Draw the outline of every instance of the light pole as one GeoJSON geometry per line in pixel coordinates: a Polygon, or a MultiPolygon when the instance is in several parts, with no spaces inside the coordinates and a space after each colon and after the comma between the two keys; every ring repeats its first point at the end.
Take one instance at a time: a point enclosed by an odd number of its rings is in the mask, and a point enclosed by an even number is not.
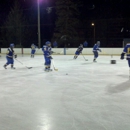
{"type": "Polygon", "coordinates": [[[39,49],[41,46],[41,41],[40,28],[40,9],[39,0],[37,0],[38,13],[38,43],[39,49]]]}
{"type": "Polygon", "coordinates": [[[95,43],[95,24],[93,23],[91,23],[91,27],[92,25],[94,29],[94,45],[95,43]]]}

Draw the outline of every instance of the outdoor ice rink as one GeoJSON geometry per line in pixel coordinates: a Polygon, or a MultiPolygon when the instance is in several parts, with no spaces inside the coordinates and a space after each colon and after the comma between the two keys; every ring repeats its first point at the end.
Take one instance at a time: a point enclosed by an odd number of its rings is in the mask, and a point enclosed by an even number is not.
{"type": "Polygon", "coordinates": [[[55,55],[53,56],[55,63],[56,68],[58,68],[58,71],[44,72],[44,59],[42,55],[36,55],[35,58],[30,58],[29,54],[23,57],[19,55],[17,59],[25,65],[20,64],[19,62],[15,61],[16,70],[11,70],[9,66],[7,70],[2,67],[6,62],[5,56],[0,57],[0,130],[130,130],[130,90],[129,69],[126,60],[120,60],[120,56],[114,56],[113,59],[116,60],[117,64],[110,64],[111,56],[101,56],[97,59],[97,63],[92,63],[93,56],[84,55],[88,61],[85,61],[81,55],[74,61],[72,55],[55,55]],[[28,69],[24,66],[33,67],[32,69],[28,69]]]}

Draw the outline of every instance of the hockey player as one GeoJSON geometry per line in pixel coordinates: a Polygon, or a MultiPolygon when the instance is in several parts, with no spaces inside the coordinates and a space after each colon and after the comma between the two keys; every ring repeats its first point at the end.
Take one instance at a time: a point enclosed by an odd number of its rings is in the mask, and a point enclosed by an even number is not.
{"type": "Polygon", "coordinates": [[[45,46],[44,44],[42,49],[45,61],[45,71],[50,72],[48,71],[52,71],[52,69],[50,69],[51,65],[51,59],[53,59],[51,55],[51,54],[54,52],[50,50],[52,50],[51,46],[51,42],[49,41],[48,40],[45,44],[45,46]]]}
{"type": "Polygon", "coordinates": [[[80,45],[76,51],[75,54],[74,59],[78,59],[76,58],[81,54],[83,49],[83,45],[81,43],[80,45]]]}
{"type": "Polygon", "coordinates": [[[31,58],[35,58],[34,57],[36,51],[36,48],[38,48],[36,45],[32,44],[31,47],[31,58]]]}
{"type": "Polygon", "coordinates": [[[125,46],[123,51],[121,55],[121,58],[119,58],[123,60],[124,58],[125,53],[127,56],[127,58],[126,58],[128,61],[128,65],[130,68],[130,43],[127,43],[129,44],[125,44],[127,45],[125,46]]]}
{"type": "Polygon", "coordinates": [[[93,51],[94,57],[93,62],[96,62],[96,60],[98,57],[98,51],[102,52],[101,51],[101,49],[99,49],[100,43],[100,41],[96,41],[98,42],[93,46],[93,51]]]}
{"type": "Polygon", "coordinates": [[[15,69],[14,64],[14,62],[13,55],[16,59],[17,57],[17,56],[14,52],[13,47],[14,49],[14,45],[15,44],[11,43],[9,48],[7,50],[6,56],[7,62],[4,66],[5,69],[8,69],[6,68],[10,63],[11,65],[11,69],[15,69]]]}

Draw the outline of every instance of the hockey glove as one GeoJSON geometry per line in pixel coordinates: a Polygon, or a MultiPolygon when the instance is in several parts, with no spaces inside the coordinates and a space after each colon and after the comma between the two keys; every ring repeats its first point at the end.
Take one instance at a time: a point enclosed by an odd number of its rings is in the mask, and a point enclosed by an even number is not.
{"type": "Polygon", "coordinates": [[[55,53],[52,51],[50,51],[50,54],[55,53]]]}
{"type": "Polygon", "coordinates": [[[100,52],[102,52],[100,48],[99,51],[100,52]]]}
{"type": "Polygon", "coordinates": [[[123,60],[124,58],[125,53],[122,53],[120,59],[123,60]]]}
{"type": "Polygon", "coordinates": [[[53,59],[52,56],[49,56],[50,59],[53,59]]]}

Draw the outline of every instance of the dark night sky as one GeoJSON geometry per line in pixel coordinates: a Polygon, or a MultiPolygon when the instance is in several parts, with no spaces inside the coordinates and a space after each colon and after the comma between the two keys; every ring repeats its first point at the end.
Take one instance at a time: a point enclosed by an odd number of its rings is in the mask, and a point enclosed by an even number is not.
{"type": "MultiPolygon", "coordinates": [[[[7,17],[9,12],[11,8],[11,6],[12,8],[15,0],[1,0],[0,3],[0,25],[2,25],[2,24],[7,17]]],[[[21,6],[21,8],[22,8],[24,13],[25,13],[26,15],[27,11],[32,10],[34,10],[34,14],[37,10],[37,0],[19,0],[19,2],[21,6]]],[[[41,3],[41,7],[43,7],[44,8],[48,6],[51,6],[55,3],[51,0],[44,0],[44,2],[41,0],[42,2],[41,3]]]]}
{"type": "Polygon", "coordinates": [[[86,2],[86,6],[87,8],[84,7],[84,11],[88,12],[88,17],[92,17],[90,16],[93,15],[93,18],[106,18],[106,19],[118,17],[125,17],[130,16],[129,14],[130,12],[129,7],[130,9],[130,5],[128,4],[129,0],[96,0],[98,1],[94,0],[92,1],[94,2],[90,1],[92,2],[86,1],[85,4],[86,2]],[[93,9],[91,9],[92,5],[95,5],[95,8],[93,9]]]}
{"type": "MultiPolygon", "coordinates": [[[[130,18],[130,6],[129,2],[130,0],[80,0],[83,6],[81,7],[80,8],[80,13],[81,11],[80,17],[82,20],[85,19],[90,20],[103,19],[120,18],[130,18]]],[[[27,17],[29,12],[33,13],[31,15],[33,16],[34,20],[33,20],[31,16],[32,21],[31,19],[32,24],[37,24],[37,0],[19,0],[20,3],[24,13],[25,13],[27,17]]],[[[0,25],[2,25],[6,19],[10,10],[10,9],[13,5],[13,2],[16,0],[1,0],[0,3],[0,25]]],[[[40,0],[41,2],[41,8],[45,8],[43,9],[44,11],[46,7],[50,6],[54,6],[54,4],[56,0],[40,0]]],[[[55,15],[53,11],[52,14],[48,16],[48,13],[45,17],[45,14],[43,20],[46,21],[46,19],[50,19],[50,20],[54,25],[55,19],[55,15]]],[[[43,17],[43,13],[44,14],[46,13],[41,11],[41,17],[43,17]]],[[[43,30],[48,30],[48,26],[47,25],[46,29],[43,30]]],[[[49,26],[51,32],[51,26],[49,26]]],[[[75,1],[79,1],[77,0],[72,0],[75,1]]],[[[43,23],[45,24],[44,21],[43,23]]]]}
{"type": "MultiPolygon", "coordinates": [[[[104,18],[119,17],[126,17],[130,16],[130,4],[128,4],[129,0],[80,0],[81,3],[83,3],[83,7],[81,8],[82,16],[84,17],[96,19],[104,18]]],[[[5,16],[1,14],[3,14],[7,15],[10,9],[11,6],[12,8],[13,2],[16,0],[1,0],[0,3],[0,16],[4,17],[5,16]]],[[[22,9],[26,10],[27,9],[37,9],[37,0],[19,0],[19,1],[21,5],[22,9]]],[[[56,0],[40,0],[41,2],[41,7],[53,6],[56,0]]]]}

